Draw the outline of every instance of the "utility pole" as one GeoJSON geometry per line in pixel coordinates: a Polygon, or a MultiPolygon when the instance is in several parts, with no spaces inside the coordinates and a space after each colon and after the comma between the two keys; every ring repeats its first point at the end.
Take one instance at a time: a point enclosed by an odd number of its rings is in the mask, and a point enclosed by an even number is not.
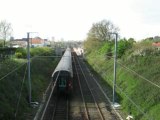
{"type": "Polygon", "coordinates": [[[114,34],[115,36],[115,44],[114,57],[114,69],[113,82],[113,102],[112,100],[113,104],[112,102],[113,105],[111,106],[116,107],[115,104],[116,103],[118,107],[119,105],[115,102],[116,100],[115,101],[116,95],[116,80],[117,66],[117,45],[118,33],[115,33],[109,32],[109,34],[114,34]]]}
{"type": "Polygon", "coordinates": [[[31,92],[31,84],[30,71],[30,45],[29,38],[30,40],[29,36],[30,38],[30,34],[28,31],[27,36],[27,53],[28,67],[28,88],[29,96],[28,95],[29,99],[28,97],[29,101],[30,105],[31,103],[32,99],[31,95],[32,97],[31,92]]]}
{"type": "Polygon", "coordinates": [[[116,93],[116,79],[117,65],[117,44],[118,34],[116,33],[112,33],[115,34],[116,38],[115,39],[115,44],[114,57],[114,75],[113,79],[114,77],[113,82],[113,107],[115,103],[116,93]]]}

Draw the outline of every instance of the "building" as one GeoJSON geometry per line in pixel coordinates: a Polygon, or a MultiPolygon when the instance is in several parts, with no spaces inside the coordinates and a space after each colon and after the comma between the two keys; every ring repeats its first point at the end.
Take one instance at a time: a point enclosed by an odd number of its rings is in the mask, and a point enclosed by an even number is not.
{"type": "Polygon", "coordinates": [[[25,41],[28,39],[23,39],[25,38],[21,39],[15,39],[10,41],[11,48],[12,47],[16,48],[21,47],[26,47],[27,46],[27,42],[25,41]]]}
{"type": "MultiPolygon", "coordinates": [[[[50,44],[50,43],[47,39],[43,39],[39,37],[34,37],[36,38],[31,38],[29,39],[30,47],[40,47],[49,46],[50,44]]],[[[11,47],[17,47],[15,48],[22,47],[27,47],[27,38],[23,38],[21,39],[16,39],[11,41],[11,47]]]]}
{"type": "Polygon", "coordinates": [[[160,42],[155,42],[151,44],[153,45],[151,46],[153,46],[159,50],[160,50],[160,42]]]}
{"type": "Polygon", "coordinates": [[[30,46],[33,47],[43,47],[45,44],[45,40],[40,38],[41,37],[37,37],[33,38],[30,38],[29,42],[30,40],[30,46]]]}

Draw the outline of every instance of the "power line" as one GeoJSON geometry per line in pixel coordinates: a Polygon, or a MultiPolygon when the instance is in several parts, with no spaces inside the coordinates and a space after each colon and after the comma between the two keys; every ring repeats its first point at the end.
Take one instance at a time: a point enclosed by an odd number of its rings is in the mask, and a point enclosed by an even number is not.
{"type": "Polygon", "coordinates": [[[145,116],[146,116],[148,120],[153,120],[149,118],[148,119],[148,115],[135,103],[125,92],[123,92],[121,88],[116,85],[116,86],[120,91],[121,92],[122,92],[131,103],[134,104],[135,107],[145,116]]]}
{"type": "MultiPolygon", "coordinates": [[[[28,62],[25,62],[25,63],[18,67],[17,67],[11,71],[9,72],[1,78],[0,77],[0,82],[2,80],[17,70],[26,64],[28,62]]],[[[60,58],[62,56],[35,56],[30,59],[33,59],[38,58],[39,57],[46,58],[49,57],[47,58],[52,57],[56,57],[60,58]]],[[[43,52],[43,54],[44,54],[44,53],[43,52]]],[[[40,55],[41,55],[41,54],[40,53],[40,55]]]]}
{"type": "Polygon", "coordinates": [[[7,73],[6,75],[1,78],[0,77],[0,82],[2,80],[17,70],[26,64],[28,62],[26,62],[24,63],[11,71],[12,72],[7,73]]]}
{"type": "Polygon", "coordinates": [[[132,70],[129,68],[123,65],[119,62],[117,63],[119,64],[124,68],[130,72],[134,73],[135,74],[146,81],[155,86],[159,88],[160,88],[160,86],[151,81],[139,74],[133,70],[132,70]]]}
{"type": "Polygon", "coordinates": [[[54,90],[55,90],[56,85],[58,80],[59,74],[60,76],[60,71],[58,71],[58,74],[57,74],[55,82],[54,82],[52,87],[51,90],[49,97],[44,108],[43,112],[42,113],[41,120],[43,120],[45,113],[49,103],[54,90]]]}
{"type": "Polygon", "coordinates": [[[18,99],[18,101],[16,105],[16,107],[15,118],[16,118],[18,111],[20,100],[22,94],[23,86],[25,79],[25,77],[27,69],[27,64],[26,66],[24,76],[22,82],[20,92],[18,99]]]}
{"type": "Polygon", "coordinates": [[[36,56],[30,59],[41,58],[61,58],[63,56],[36,56]]]}
{"type": "MultiPolygon", "coordinates": [[[[137,71],[132,70],[129,68],[123,65],[121,64],[123,63],[121,63],[117,61],[117,62],[120,66],[124,68],[128,71],[133,73],[138,76],[144,80],[157,87],[160,88],[160,86],[146,78],[136,72],[137,71]]],[[[107,56],[108,57],[109,57],[113,59],[113,57],[107,56]]]]}

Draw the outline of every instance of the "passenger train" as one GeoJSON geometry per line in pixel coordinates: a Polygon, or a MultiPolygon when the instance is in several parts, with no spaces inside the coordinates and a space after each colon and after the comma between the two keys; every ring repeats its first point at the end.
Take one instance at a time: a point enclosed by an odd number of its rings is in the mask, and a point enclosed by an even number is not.
{"type": "Polygon", "coordinates": [[[73,77],[72,62],[71,48],[67,48],[64,53],[60,61],[57,66],[52,75],[52,76],[54,82],[57,78],[57,85],[56,83],[57,89],[57,91],[60,93],[65,93],[69,94],[71,93],[73,88],[72,83],[73,77]]]}

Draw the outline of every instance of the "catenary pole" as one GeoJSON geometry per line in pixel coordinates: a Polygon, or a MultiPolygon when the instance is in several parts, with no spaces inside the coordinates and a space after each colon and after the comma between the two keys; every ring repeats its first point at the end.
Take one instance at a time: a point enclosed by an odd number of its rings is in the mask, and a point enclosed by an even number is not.
{"type": "Polygon", "coordinates": [[[32,98],[31,97],[31,84],[30,71],[30,46],[29,39],[30,35],[29,37],[30,33],[28,31],[27,36],[27,53],[28,67],[28,90],[29,94],[28,99],[29,99],[29,103],[31,103],[32,98]]]}
{"type": "Polygon", "coordinates": [[[112,33],[115,34],[116,38],[115,39],[115,44],[114,57],[114,70],[113,83],[113,107],[115,103],[116,94],[115,91],[116,93],[116,79],[117,65],[117,44],[118,34],[116,33],[112,33]]]}

